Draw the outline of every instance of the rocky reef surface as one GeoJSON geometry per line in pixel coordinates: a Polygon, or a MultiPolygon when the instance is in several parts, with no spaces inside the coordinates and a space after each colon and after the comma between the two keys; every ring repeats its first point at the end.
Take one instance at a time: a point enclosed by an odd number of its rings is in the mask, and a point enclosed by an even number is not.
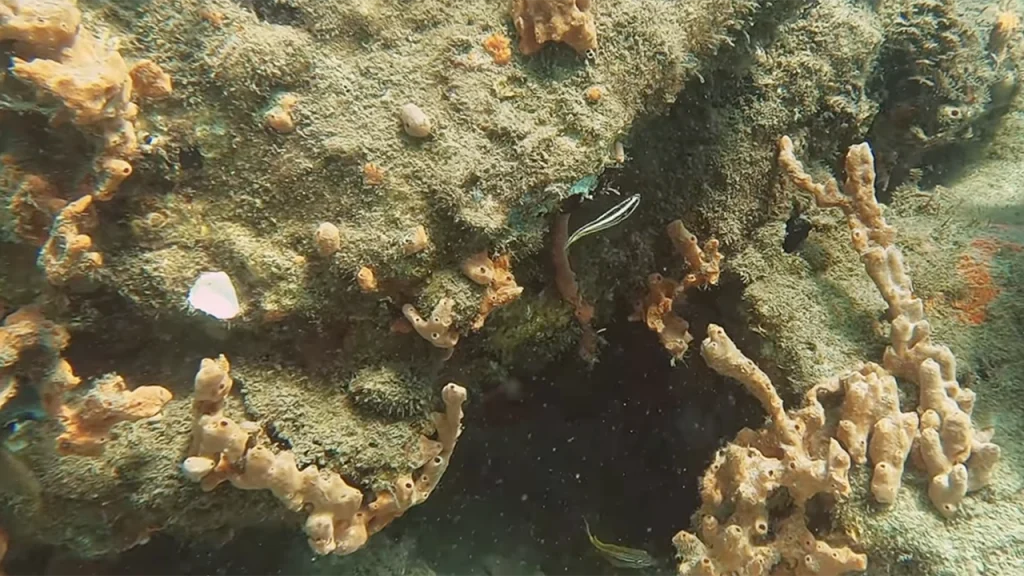
{"type": "MultiPolygon", "coordinates": [[[[625,0],[405,1],[395,0],[0,0],[0,295],[0,544],[13,544],[7,563],[32,571],[32,550],[49,549],[54,573],[71,557],[129,566],[170,539],[231,550],[237,534],[282,528],[355,573],[387,558],[415,571],[593,571],[601,557],[587,545],[520,535],[493,549],[459,516],[485,526],[488,504],[521,522],[581,534],[578,518],[598,511],[607,535],[647,544],[667,559],[675,532],[680,574],[774,573],[1014,574],[1024,561],[1005,550],[1020,546],[1023,415],[1008,399],[1021,397],[1020,269],[1024,199],[1020,100],[1021,6],[946,0],[625,0]],[[475,559],[448,550],[436,524],[451,541],[474,541],[475,559]],[[614,224],[572,241],[569,234],[604,216],[614,224]],[[574,517],[553,520],[545,510],[561,506],[574,517]],[[878,463],[895,468],[880,485],[878,463]],[[622,498],[644,501],[623,512],[622,498]],[[764,509],[743,506],[755,494],[764,509]]],[[[287,571],[303,563],[297,550],[278,559],[287,571]]]]}

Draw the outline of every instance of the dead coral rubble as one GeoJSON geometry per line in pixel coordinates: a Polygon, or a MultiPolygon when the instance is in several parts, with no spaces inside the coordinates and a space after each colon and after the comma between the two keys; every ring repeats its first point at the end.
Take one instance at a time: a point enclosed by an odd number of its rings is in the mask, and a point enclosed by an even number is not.
{"type": "Polygon", "coordinates": [[[316,553],[346,555],[360,549],[368,539],[410,508],[425,501],[436,486],[448,465],[461,430],[462,406],[467,397],[465,388],[452,383],[441,389],[446,412],[432,414],[437,440],[421,439],[421,443],[427,446],[428,461],[412,475],[404,475],[398,478],[392,491],[380,491],[372,502],[364,503],[362,491],[346,483],[338,473],[319,469],[312,465],[299,470],[294,454],[288,450],[276,452],[258,440],[260,427],[252,422],[237,423],[224,414],[225,402],[233,384],[227,359],[222,355],[217,359],[204,359],[195,378],[193,438],[189,456],[182,464],[183,474],[209,492],[226,480],[237,488],[248,490],[268,489],[291,511],[309,511],[305,524],[305,531],[311,547],[316,553]]]}

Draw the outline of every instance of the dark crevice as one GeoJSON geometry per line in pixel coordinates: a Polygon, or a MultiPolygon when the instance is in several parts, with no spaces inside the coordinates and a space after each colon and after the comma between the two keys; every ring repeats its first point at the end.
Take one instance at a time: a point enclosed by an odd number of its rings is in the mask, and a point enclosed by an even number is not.
{"type": "MultiPolygon", "coordinates": [[[[672,367],[656,336],[642,324],[626,321],[630,306],[624,299],[602,335],[607,342],[596,367],[590,370],[573,349],[538,375],[522,374],[525,396],[505,408],[517,417],[510,418],[491,405],[487,412],[467,411],[467,433],[459,445],[456,456],[430,511],[419,518],[430,524],[461,515],[470,523],[481,507],[506,516],[505,524],[532,527],[530,531],[546,554],[541,569],[547,574],[592,573],[602,568],[581,528],[584,516],[604,541],[644,548],[666,561],[672,554],[669,544],[676,531],[689,528],[689,518],[699,507],[698,481],[717,450],[743,426],[760,427],[764,412],[742,387],[711,372],[699,357],[699,343],[709,322],[723,323],[744,349],[753,355],[758,345],[739,325],[739,284],[729,280],[720,288],[692,293],[684,308],[697,341],[683,362],[672,367]]],[[[481,529],[464,545],[486,547],[489,541],[503,536],[481,529]]],[[[438,542],[438,557],[431,559],[439,571],[456,568],[445,564],[444,547],[438,542]]],[[[424,552],[433,549],[429,542],[419,546],[424,552]]]]}
{"type": "Polygon", "coordinates": [[[297,8],[277,0],[237,0],[240,6],[251,11],[258,17],[260,21],[275,25],[296,26],[302,25],[303,17],[302,12],[297,8]]]}

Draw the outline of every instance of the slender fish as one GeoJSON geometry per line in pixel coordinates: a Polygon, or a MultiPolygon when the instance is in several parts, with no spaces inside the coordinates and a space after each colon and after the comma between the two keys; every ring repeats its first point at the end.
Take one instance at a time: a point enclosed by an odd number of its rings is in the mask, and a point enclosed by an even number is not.
{"type": "Polygon", "coordinates": [[[576,241],[586,236],[612,227],[622,222],[626,219],[635,211],[639,204],[640,200],[640,194],[634,194],[612,208],[594,220],[586,224],[571,234],[565,245],[566,251],[576,241]]]}
{"type": "Polygon", "coordinates": [[[583,517],[586,533],[592,546],[612,565],[619,568],[638,569],[655,566],[658,562],[646,551],[602,542],[592,534],[587,520],[583,517]]]}

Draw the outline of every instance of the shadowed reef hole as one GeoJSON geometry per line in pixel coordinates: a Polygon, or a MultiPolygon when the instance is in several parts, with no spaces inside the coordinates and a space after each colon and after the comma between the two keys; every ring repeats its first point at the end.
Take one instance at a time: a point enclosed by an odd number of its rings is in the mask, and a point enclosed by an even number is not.
{"type": "MultiPolygon", "coordinates": [[[[629,303],[622,301],[602,337],[608,342],[593,370],[577,360],[575,349],[534,378],[523,377],[524,398],[504,406],[468,406],[464,433],[453,464],[436,493],[432,508],[412,521],[429,525],[446,524],[448,532],[418,545],[438,573],[451,573],[465,566],[467,552],[533,546],[532,565],[547,574],[614,573],[592,548],[584,532],[584,517],[601,541],[649,550],[661,563],[662,572],[673,565],[672,537],[678,530],[691,529],[690,518],[699,506],[698,481],[717,450],[743,426],[760,427],[764,413],[740,385],[711,373],[698,354],[708,322],[723,323],[734,335],[743,335],[742,327],[730,325],[726,309],[740,306],[738,280],[729,277],[718,289],[693,293],[684,310],[695,339],[683,362],[672,367],[655,334],[640,323],[627,321],[629,303]]],[[[756,345],[739,336],[736,342],[752,356],[758,351],[756,345]]]]}

